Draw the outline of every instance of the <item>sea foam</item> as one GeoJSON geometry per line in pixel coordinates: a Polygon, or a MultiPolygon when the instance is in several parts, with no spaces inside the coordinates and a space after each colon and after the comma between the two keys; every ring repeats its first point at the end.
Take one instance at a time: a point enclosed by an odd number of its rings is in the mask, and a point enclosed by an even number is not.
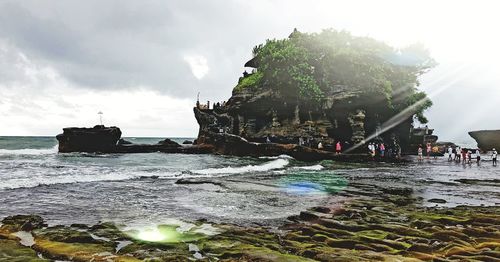
{"type": "Polygon", "coordinates": [[[110,181],[123,181],[144,178],[174,178],[180,175],[180,172],[163,172],[159,173],[141,172],[121,172],[115,172],[104,174],[69,174],[53,176],[49,176],[45,175],[29,177],[11,178],[5,179],[0,185],[0,189],[34,188],[38,186],[62,184],[84,183],[110,181]]]}
{"type": "Polygon", "coordinates": [[[55,145],[55,146],[51,148],[37,149],[30,148],[22,149],[0,149],[0,155],[45,155],[54,154],[58,152],[58,145],[55,145]]]}
{"type": "Polygon", "coordinates": [[[191,171],[192,173],[197,174],[207,175],[228,174],[248,173],[251,172],[263,172],[272,170],[281,169],[285,167],[289,164],[289,160],[280,158],[269,162],[267,162],[261,165],[250,165],[238,167],[232,167],[230,166],[222,168],[211,168],[191,171]]]}

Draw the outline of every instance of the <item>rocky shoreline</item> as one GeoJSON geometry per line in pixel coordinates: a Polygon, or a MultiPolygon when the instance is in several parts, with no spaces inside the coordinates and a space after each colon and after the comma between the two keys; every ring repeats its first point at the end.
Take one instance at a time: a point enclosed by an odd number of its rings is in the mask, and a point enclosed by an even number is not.
{"type": "Polygon", "coordinates": [[[372,198],[357,198],[330,206],[317,207],[288,218],[288,222],[278,228],[269,228],[260,226],[246,227],[230,224],[212,224],[204,220],[195,221],[188,228],[170,224],[158,226],[157,230],[164,238],[154,235],[146,237],[139,230],[129,229],[110,223],[102,223],[95,225],[47,226],[41,217],[34,215],[22,215],[3,218],[0,230],[0,261],[39,261],[58,260],[81,261],[186,261],[190,260],[211,261],[498,261],[500,257],[500,206],[478,207],[462,206],[451,208],[421,207],[419,201],[403,191],[393,190],[372,198]]]}
{"type": "Polygon", "coordinates": [[[252,142],[240,136],[227,133],[206,132],[203,139],[197,139],[196,144],[185,144],[181,145],[169,139],[162,140],[155,144],[135,144],[121,139],[121,130],[117,127],[96,126],[92,128],[63,128],[64,132],[58,135],[57,139],[59,143],[58,149],[60,153],[80,152],[101,153],[151,153],[155,152],[189,154],[214,154],[240,156],[260,157],[264,156],[273,157],[281,155],[289,155],[300,161],[308,161],[333,160],[347,162],[364,162],[372,160],[390,162],[408,162],[400,158],[386,158],[382,159],[370,157],[368,154],[341,154],[323,149],[317,149],[301,145],[294,144],[266,143],[252,142]]]}

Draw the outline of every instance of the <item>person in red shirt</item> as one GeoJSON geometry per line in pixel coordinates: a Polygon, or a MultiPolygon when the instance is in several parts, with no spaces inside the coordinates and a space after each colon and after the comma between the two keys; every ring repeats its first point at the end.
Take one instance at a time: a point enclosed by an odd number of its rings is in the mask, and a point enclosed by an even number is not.
{"type": "Polygon", "coordinates": [[[342,146],[340,141],[339,140],[336,144],[336,154],[340,154],[342,150],[342,146]]]}
{"type": "Polygon", "coordinates": [[[432,148],[431,143],[428,142],[426,145],[427,160],[428,159],[430,159],[430,156],[432,148]]]}

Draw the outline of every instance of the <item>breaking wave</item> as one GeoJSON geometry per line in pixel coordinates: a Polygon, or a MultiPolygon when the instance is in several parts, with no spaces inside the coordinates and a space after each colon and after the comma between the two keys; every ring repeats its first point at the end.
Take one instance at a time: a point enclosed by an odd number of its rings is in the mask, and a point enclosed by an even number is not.
{"type": "Polygon", "coordinates": [[[58,145],[55,145],[55,146],[51,148],[37,149],[28,148],[24,149],[0,149],[0,155],[45,155],[54,154],[58,152],[58,145]]]}
{"type": "Polygon", "coordinates": [[[324,167],[322,165],[318,164],[317,165],[309,166],[303,166],[293,167],[293,169],[307,170],[312,171],[318,171],[324,169],[324,167]]]}
{"type": "Polygon", "coordinates": [[[123,172],[112,172],[114,173],[100,174],[73,174],[53,176],[48,176],[44,175],[40,176],[32,176],[15,178],[5,179],[0,185],[0,189],[6,189],[29,188],[48,185],[81,183],[111,181],[123,181],[144,178],[175,178],[182,174],[179,172],[166,172],[160,173],[138,172],[125,173],[123,172]]]}
{"type": "Polygon", "coordinates": [[[285,167],[289,164],[289,160],[280,158],[275,160],[265,163],[261,165],[250,165],[238,167],[232,167],[230,166],[222,168],[211,168],[191,171],[192,173],[205,175],[228,174],[248,173],[251,172],[264,172],[272,170],[281,169],[285,167]]]}

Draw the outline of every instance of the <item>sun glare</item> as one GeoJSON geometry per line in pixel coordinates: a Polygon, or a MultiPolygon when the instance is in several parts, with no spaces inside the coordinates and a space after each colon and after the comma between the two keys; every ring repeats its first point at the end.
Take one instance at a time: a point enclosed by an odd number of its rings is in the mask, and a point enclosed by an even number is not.
{"type": "Polygon", "coordinates": [[[137,236],[137,238],[144,241],[153,242],[161,242],[167,240],[167,236],[165,235],[156,228],[154,229],[147,229],[139,232],[137,236]]]}

